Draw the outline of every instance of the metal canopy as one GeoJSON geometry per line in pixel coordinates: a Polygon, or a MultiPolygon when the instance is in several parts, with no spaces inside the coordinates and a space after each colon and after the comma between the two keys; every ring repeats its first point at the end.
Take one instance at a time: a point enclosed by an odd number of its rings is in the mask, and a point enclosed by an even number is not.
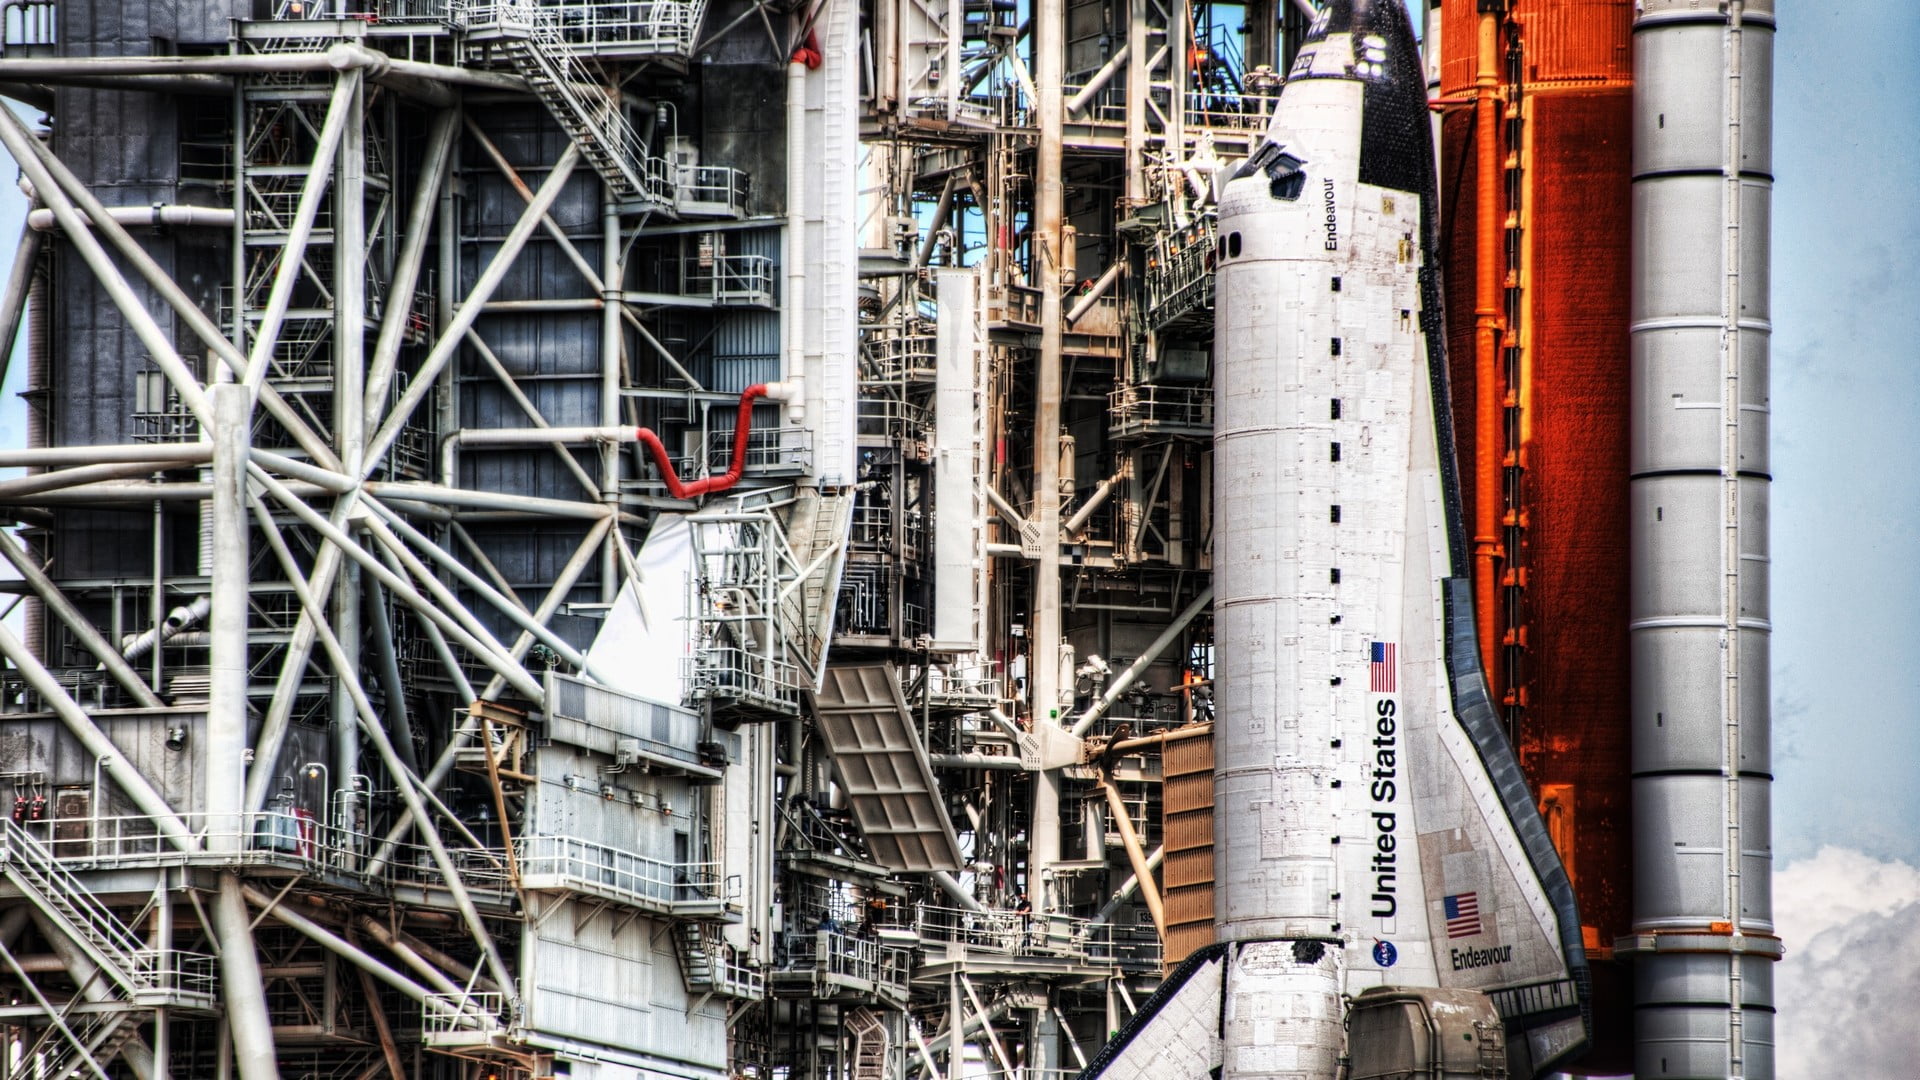
{"type": "Polygon", "coordinates": [[[889,663],[829,666],[814,701],[818,723],[850,800],[851,808],[879,863],[894,871],[957,871],[962,867],[956,834],[937,794],[927,754],[912,726],[895,667],[889,663]]]}

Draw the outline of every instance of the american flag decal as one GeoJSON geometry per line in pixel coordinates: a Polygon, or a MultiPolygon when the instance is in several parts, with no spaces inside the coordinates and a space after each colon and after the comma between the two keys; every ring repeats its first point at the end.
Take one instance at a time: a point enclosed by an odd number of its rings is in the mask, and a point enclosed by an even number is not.
{"type": "Polygon", "coordinates": [[[1371,691],[1377,693],[1396,693],[1396,672],[1397,652],[1395,644],[1375,641],[1371,644],[1370,687],[1371,691]]]}
{"type": "Polygon", "coordinates": [[[1459,894],[1444,896],[1443,902],[1448,939],[1477,935],[1483,931],[1478,912],[1477,892],[1467,892],[1459,894]]]}

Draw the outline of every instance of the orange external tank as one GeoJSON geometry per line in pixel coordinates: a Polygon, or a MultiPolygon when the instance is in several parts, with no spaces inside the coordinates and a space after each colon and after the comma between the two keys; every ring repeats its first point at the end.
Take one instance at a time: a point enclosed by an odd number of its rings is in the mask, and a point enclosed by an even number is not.
{"type": "Polygon", "coordinates": [[[1594,1049],[1580,1068],[1597,1073],[1630,1069],[1632,1021],[1628,973],[1611,959],[1613,941],[1631,929],[1627,453],[1632,0],[1447,0],[1440,9],[1441,215],[1453,405],[1465,509],[1472,536],[1480,642],[1495,701],[1503,705],[1522,763],[1575,887],[1595,980],[1594,1049]]]}

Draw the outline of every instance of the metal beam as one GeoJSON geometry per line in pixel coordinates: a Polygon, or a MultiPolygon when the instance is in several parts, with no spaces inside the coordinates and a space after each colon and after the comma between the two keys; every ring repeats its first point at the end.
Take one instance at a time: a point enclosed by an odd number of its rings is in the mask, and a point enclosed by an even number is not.
{"type": "Polygon", "coordinates": [[[538,191],[534,202],[528,205],[482,272],[408,385],[405,394],[368,443],[360,477],[366,478],[417,408],[436,384],[438,375],[456,353],[468,329],[472,327],[486,301],[498,287],[532,233],[562,191],[580,156],[578,146],[569,142],[538,191]]]}
{"type": "Polygon", "coordinates": [[[1209,585],[1185,607],[1137,659],[1113,681],[1099,699],[1077,718],[1071,729],[1072,735],[1083,736],[1093,725],[1137,680],[1185,630],[1195,617],[1211,606],[1214,589],[1209,585]]]}
{"type": "MultiPolygon", "coordinates": [[[[384,417],[388,393],[409,318],[431,232],[432,217],[438,206],[439,193],[450,171],[458,110],[450,109],[436,114],[406,222],[401,232],[402,244],[387,293],[388,299],[366,375],[363,410],[368,424],[377,424],[384,417]]],[[[438,288],[447,289],[452,283],[442,281],[438,288]]]]}
{"type": "Polygon", "coordinates": [[[167,704],[155,694],[140,675],[44,572],[35,560],[11,533],[0,530],[0,553],[20,574],[22,578],[56,618],[73,632],[83,646],[98,659],[111,676],[144,708],[164,708],[167,704]]]}
{"type": "Polygon", "coordinates": [[[1153,882],[1151,869],[1123,799],[1110,778],[1102,777],[1099,784],[1104,793],[1113,818],[1119,829],[1124,849],[1129,859],[1138,888],[1153,920],[1159,936],[1163,942],[1167,933],[1164,908],[1157,888],[1153,882]]]}
{"type": "MultiPolygon", "coordinates": [[[[13,136],[24,138],[24,148],[35,160],[19,162],[43,200],[54,213],[71,242],[84,249],[100,247],[91,230],[97,230],[219,360],[237,375],[245,370],[245,358],[185,292],[49,148],[28,134],[20,120],[10,112],[0,119],[0,138],[14,153],[13,136]],[[71,200],[64,215],[55,203],[63,195],[71,200]],[[83,219],[72,209],[76,206],[87,216],[83,219]],[[76,229],[87,234],[84,239],[75,235],[76,229]]],[[[267,411],[315,461],[336,470],[340,464],[331,449],[275,390],[264,386],[258,395],[267,411]]],[[[200,382],[168,343],[165,354],[153,357],[186,400],[189,393],[204,403],[200,382]],[[181,385],[179,376],[191,380],[191,385],[181,385]]],[[[112,280],[101,278],[111,296],[115,281],[125,287],[125,279],[106,261],[112,280]]],[[[92,258],[88,267],[100,273],[92,258]]],[[[141,316],[152,322],[142,306],[141,316]]]]}
{"type": "Polygon", "coordinates": [[[508,682],[534,702],[543,701],[543,691],[524,669],[506,657],[504,649],[484,631],[476,635],[429,601],[399,575],[388,569],[343,532],[320,515],[259,466],[250,464],[249,470],[255,480],[263,485],[279,503],[291,511],[309,527],[320,533],[351,559],[373,573],[391,590],[471,651],[484,663],[505,675],[508,682]]]}
{"type": "MultiPolygon", "coordinates": [[[[244,369],[243,380],[250,391],[256,391],[265,381],[272,352],[276,348],[295,284],[301,272],[321,201],[336,171],[335,160],[350,121],[357,124],[361,121],[353,108],[359,85],[359,71],[344,71],[335,85],[318,139],[312,164],[304,181],[289,234],[280,252],[276,275],[244,369]]],[[[336,336],[349,332],[348,326],[336,327],[336,336]]],[[[350,252],[335,252],[359,257],[357,246],[350,252]]],[[[353,260],[337,259],[342,265],[353,260]]],[[[351,332],[358,334],[357,323],[351,332]]]]}

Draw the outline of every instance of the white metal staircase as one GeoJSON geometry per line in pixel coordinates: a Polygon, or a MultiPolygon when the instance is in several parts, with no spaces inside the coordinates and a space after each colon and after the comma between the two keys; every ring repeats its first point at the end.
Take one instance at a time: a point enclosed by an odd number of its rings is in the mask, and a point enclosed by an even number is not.
{"type": "Polygon", "coordinates": [[[787,525],[788,544],[795,561],[806,575],[782,602],[782,616],[788,638],[798,646],[810,671],[821,671],[833,630],[834,609],[846,558],[846,547],[855,499],[852,490],[828,493],[802,489],[787,525]]]}
{"type": "Polygon", "coordinates": [[[536,18],[527,38],[503,37],[502,50],[605,182],[614,202],[671,202],[662,164],[639,153],[639,138],[618,107],[617,97],[597,81],[592,85],[575,84],[574,63],[554,54],[540,39],[542,20],[536,18]]]}
{"type": "Polygon", "coordinates": [[[80,878],[55,859],[47,848],[11,819],[0,819],[0,871],[52,924],[93,962],[105,983],[115,987],[118,995],[133,1006],[211,1007],[213,1003],[213,961],[210,957],[174,951],[163,954],[146,946],[113,912],[98,901],[80,878]]]}
{"type": "Polygon", "coordinates": [[[885,1080],[889,1043],[886,1027],[874,1010],[860,1006],[848,1013],[845,1026],[853,1041],[852,1067],[850,1080],[885,1080]]]}
{"type": "Polygon", "coordinates": [[[693,921],[680,921],[675,924],[673,934],[676,952],[687,989],[692,993],[750,999],[761,997],[764,987],[764,978],[760,971],[739,961],[733,950],[720,935],[717,927],[693,921]]]}
{"type": "Polygon", "coordinates": [[[661,53],[684,53],[706,5],[662,0],[638,4],[567,3],[543,5],[524,0],[480,0],[458,6],[456,15],[472,37],[493,41],[578,147],[607,186],[612,203],[671,209],[674,200],[671,171],[665,158],[648,154],[621,107],[617,84],[603,68],[597,56],[646,52],[649,43],[661,53]]]}
{"type": "MultiPolygon", "coordinates": [[[[21,1054],[15,1068],[7,1074],[7,1080],[67,1080],[92,1073],[94,1064],[103,1066],[113,1061],[138,1030],[135,1013],[125,1010],[98,1012],[73,1012],[71,1004],[60,1016],[72,1038],[60,1032],[57,1026],[49,1025],[38,1043],[21,1054]]],[[[74,1004],[83,999],[76,995],[74,1004]]]]}

